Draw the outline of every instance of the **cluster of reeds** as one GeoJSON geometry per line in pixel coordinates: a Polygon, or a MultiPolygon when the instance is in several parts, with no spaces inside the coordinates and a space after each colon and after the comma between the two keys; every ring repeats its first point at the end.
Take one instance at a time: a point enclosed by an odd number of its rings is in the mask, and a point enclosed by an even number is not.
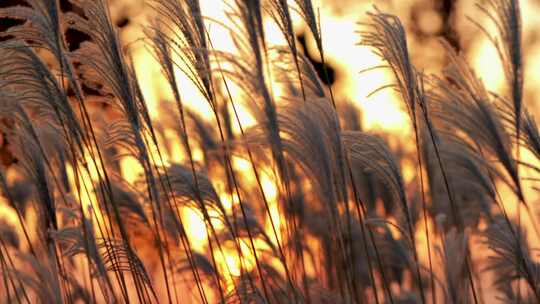
{"type": "Polygon", "coordinates": [[[13,216],[0,222],[0,303],[132,303],[491,303],[495,298],[505,302],[540,303],[540,265],[528,240],[538,235],[535,202],[527,201],[520,167],[540,171],[537,162],[522,161],[519,150],[528,150],[540,161],[540,134],[534,118],[523,102],[523,63],[519,0],[488,0],[478,7],[495,25],[496,33],[487,33],[498,51],[505,72],[507,95],[490,93],[460,53],[443,41],[449,63],[441,75],[426,75],[411,63],[405,30],[398,18],[373,8],[366,23],[359,24],[359,43],[371,47],[386,63],[373,68],[391,70],[395,82],[383,88],[397,91],[409,115],[414,137],[414,179],[406,181],[401,171],[402,157],[390,148],[383,136],[360,130],[350,107],[321,81],[330,76],[325,69],[320,77],[298,45],[291,15],[299,14],[310,32],[323,65],[326,59],[317,8],[308,0],[236,0],[227,2],[228,25],[204,18],[198,0],[148,0],[148,6],[157,16],[146,26],[144,43],[159,63],[171,97],[158,116],[151,114],[128,47],[121,43],[106,0],[69,0],[69,10],[57,0],[24,0],[20,4],[0,5],[0,17],[18,21],[0,35],[0,120],[1,140],[0,193],[13,216]],[[177,72],[184,73],[207,102],[210,112],[205,120],[188,107],[177,72]],[[231,53],[215,49],[208,33],[209,21],[230,31],[237,52],[231,53]],[[287,44],[271,47],[265,40],[266,18],[278,25],[287,44]],[[202,238],[194,242],[192,225],[186,222],[185,210],[193,211],[203,224],[202,238]],[[257,122],[247,127],[241,123],[240,107],[247,109],[257,122]],[[70,30],[88,39],[75,46],[66,37],[70,30]],[[138,169],[125,176],[126,158],[138,169]],[[183,155],[181,162],[169,161],[175,152],[183,155]],[[170,141],[179,143],[180,150],[173,150],[170,141]],[[282,89],[280,97],[273,91],[278,84],[282,89]],[[521,211],[510,216],[508,206],[521,211]]]}

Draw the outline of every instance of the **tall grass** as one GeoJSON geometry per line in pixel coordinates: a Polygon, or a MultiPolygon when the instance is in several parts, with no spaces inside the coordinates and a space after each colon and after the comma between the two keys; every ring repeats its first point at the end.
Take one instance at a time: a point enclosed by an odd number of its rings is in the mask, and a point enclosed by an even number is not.
{"type": "Polygon", "coordinates": [[[56,0],[26,0],[0,7],[0,19],[19,20],[0,35],[0,193],[10,216],[0,220],[0,303],[439,303],[540,302],[540,264],[534,251],[538,234],[534,202],[526,199],[527,190],[520,168],[540,172],[540,137],[536,121],[523,101],[524,71],[520,5],[518,0],[491,0],[477,8],[496,26],[494,35],[483,29],[499,53],[507,85],[507,94],[491,93],[463,56],[442,40],[448,64],[439,75],[425,74],[412,63],[405,29],[398,17],[373,8],[359,28],[359,43],[372,49],[385,64],[371,68],[390,70],[394,82],[377,90],[395,90],[405,106],[413,134],[413,155],[401,155],[387,143],[387,136],[361,131],[354,107],[334,94],[326,67],[319,75],[297,41],[292,14],[299,14],[310,33],[323,66],[327,63],[318,8],[309,0],[244,0],[226,1],[227,23],[205,18],[198,0],[149,0],[147,6],[154,17],[144,29],[144,45],[160,67],[169,100],[161,102],[159,115],[151,108],[132,53],[121,40],[106,0],[69,0],[69,7],[56,0]],[[208,31],[212,25],[230,32],[235,51],[217,50],[208,31]],[[191,108],[182,80],[187,78],[210,112],[203,117],[191,108]],[[282,46],[269,45],[265,37],[267,20],[275,24],[285,39],[282,46]],[[70,43],[68,31],[88,38],[78,46],[70,43]],[[413,164],[412,178],[404,178],[403,161],[413,164]],[[531,152],[535,161],[522,161],[520,150],[531,152]],[[248,111],[255,123],[246,126],[242,111],[248,111]],[[527,220],[521,219],[521,205],[527,220]]]}

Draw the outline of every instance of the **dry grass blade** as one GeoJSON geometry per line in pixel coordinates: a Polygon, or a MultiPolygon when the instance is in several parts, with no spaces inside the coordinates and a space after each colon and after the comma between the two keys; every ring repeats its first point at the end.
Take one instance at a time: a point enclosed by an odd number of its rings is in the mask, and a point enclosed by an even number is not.
{"type": "Polygon", "coordinates": [[[303,19],[306,23],[308,27],[314,38],[317,45],[317,48],[323,57],[323,47],[318,14],[315,13],[315,9],[311,0],[294,0],[298,7],[298,11],[303,19]]]}
{"type": "Polygon", "coordinates": [[[378,56],[386,61],[393,71],[397,84],[397,88],[403,97],[412,120],[416,120],[415,111],[417,103],[421,102],[421,96],[418,96],[418,86],[417,73],[410,60],[407,44],[405,30],[398,17],[380,12],[376,7],[374,13],[367,13],[371,19],[369,23],[363,25],[367,28],[360,31],[361,40],[361,44],[371,47],[378,56]]]}
{"type": "Polygon", "coordinates": [[[210,58],[206,38],[207,33],[199,2],[198,0],[190,0],[183,2],[172,0],[153,0],[152,5],[160,17],[156,19],[148,34],[153,41],[153,46],[160,63],[168,68],[164,69],[169,82],[173,82],[174,75],[169,75],[169,72],[173,66],[178,67],[183,71],[196,86],[203,96],[215,107],[214,101],[210,58]],[[171,57],[173,54],[179,57],[179,62],[175,62],[171,57]]]}
{"type": "Polygon", "coordinates": [[[451,303],[467,303],[471,301],[470,296],[467,291],[469,290],[467,277],[466,260],[468,243],[468,239],[465,235],[454,230],[452,230],[444,234],[442,248],[440,248],[439,253],[443,262],[443,266],[446,283],[446,289],[447,301],[451,303]]]}
{"type": "MultiPolygon", "coordinates": [[[[456,202],[465,226],[477,227],[480,219],[485,218],[490,219],[492,215],[491,208],[497,200],[497,196],[493,179],[501,180],[507,182],[504,174],[490,163],[478,155],[477,150],[461,138],[444,130],[438,130],[438,139],[437,143],[440,148],[440,154],[442,159],[448,166],[451,190],[456,194],[456,202]]],[[[432,199],[432,212],[436,215],[444,214],[450,218],[452,211],[444,187],[440,170],[437,163],[435,152],[431,144],[423,144],[423,151],[432,199]]],[[[423,140],[428,143],[429,139],[423,140]]]]}
{"type": "Polygon", "coordinates": [[[516,161],[512,155],[511,143],[512,143],[510,135],[505,128],[502,114],[497,109],[484,87],[467,64],[464,59],[447,47],[451,63],[445,71],[446,80],[435,78],[434,83],[434,88],[429,95],[435,117],[441,120],[448,128],[461,132],[482,151],[497,158],[511,179],[514,191],[522,199],[522,191],[518,174],[516,161]]]}
{"type": "Polygon", "coordinates": [[[72,139],[81,148],[84,134],[77,117],[65,93],[56,77],[48,67],[42,60],[27,44],[16,41],[9,41],[0,44],[0,55],[1,53],[0,67],[2,86],[2,90],[17,91],[21,96],[21,102],[30,108],[35,110],[38,115],[53,121],[58,125],[63,127],[65,136],[72,139]]]}
{"type": "MultiPolygon", "coordinates": [[[[129,230],[135,229],[150,228],[150,221],[145,211],[144,206],[141,201],[144,196],[134,191],[130,190],[126,183],[119,180],[120,181],[111,181],[110,190],[112,192],[112,196],[122,216],[122,220],[123,222],[129,230]]],[[[106,193],[99,193],[105,188],[105,184],[100,186],[96,187],[98,193],[97,198],[106,197],[106,193]]],[[[102,210],[105,210],[107,202],[99,200],[102,210]]]]}
{"type": "Polygon", "coordinates": [[[488,0],[485,5],[476,4],[491,20],[494,24],[499,37],[490,36],[483,27],[479,25],[496,47],[503,65],[508,87],[511,91],[514,113],[516,130],[518,135],[520,127],[522,111],[523,85],[523,72],[522,33],[521,16],[519,0],[488,0]]]}
{"type": "MultiPolygon", "coordinates": [[[[379,137],[361,132],[356,132],[351,131],[342,133],[342,139],[344,147],[347,151],[351,161],[352,168],[356,170],[373,172],[373,175],[384,185],[395,201],[399,203],[404,214],[409,214],[409,209],[404,184],[399,165],[397,161],[384,141],[379,137]]],[[[409,239],[412,236],[408,235],[409,239]]]]}
{"type": "Polygon", "coordinates": [[[20,41],[25,41],[35,46],[49,49],[57,58],[62,58],[63,34],[60,28],[60,14],[58,6],[58,0],[26,0],[31,7],[19,5],[0,8],[0,18],[10,18],[28,21],[21,25],[12,27],[7,31],[0,34],[3,36],[13,36],[20,41]]]}
{"type": "Polygon", "coordinates": [[[527,111],[523,113],[521,126],[522,130],[521,135],[522,133],[522,138],[520,139],[524,144],[524,146],[528,148],[539,160],[540,158],[540,132],[534,116],[527,111]]]}
{"type": "Polygon", "coordinates": [[[207,175],[201,172],[197,172],[197,177],[193,176],[191,168],[179,164],[175,164],[164,169],[164,174],[168,176],[171,186],[171,194],[176,198],[176,202],[181,206],[190,206],[204,214],[205,212],[210,211],[216,212],[222,219],[226,216],[226,212],[219,198],[217,193],[207,175]],[[206,206],[200,206],[201,200],[206,206]],[[196,185],[195,179],[197,179],[197,183],[196,185]]]}
{"type": "Polygon", "coordinates": [[[303,88],[307,99],[316,98],[322,98],[326,97],[323,85],[315,69],[307,57],[299,52],[296,56],[296,58],[301,77],[294,77],[290,74],[295,70],[295,62],[294,55],[290,50],[283,47],[276,47],[271,50],[275,53],[274,66],[276,70],[276,75],[277,81],[284,84],[289,92],[284,96],[289,96],[297,98],[302,98],[302,92],[298,91],[298,87],[303,88]]]}
{"type": "Polygon", "coordinates": [[[17,124],[16,130],[11,130],[15,144],[15,148],[23,161],[23,168],[25,173],[34,187],[37,200],[40,204],[37,208],[44,214],[39,218],[45,220],[43,233],[47,234],[50,229],[57,229],[58,225],[54,192],[54,185],[51,180],[49,161],[46,157],[44,149],[37,131],[30,119],[26,111],[17,102],[20,96],[9,94],[11,95],[2,95],[4,101],[11,101],[11,103],[1,103],[0,106],[3,110],[9,110],[17,124]]]}
{"type": "Polygon", "coordinates": [[[60,245],[64,247],[63,253],[66,257],[73,258],[80,254],[85,254],[92,263],[92,276],[96,276],[99,278],[100,286],[105,294],[106,298],[110,299],[110,295],[114,293],[114,289],[110,280],[108,272],[102,254],[100,253],[99,246],[93,231],[93,224],[87,219],[82,219],[80,226],[66,227],[52,233],[52,237],[56,239],[60,245]]]}
{"type": "Polygon", "coordinates": [[[490,248],[494,254],[491,259],[488,268],[497,272],[498,276],[495,282],[502,290],[512,289],[511,285],[514,280],[521,278],[525,280],[537,300],[539,300],[540,274],[540,265],[534,259],[531,253],[525,232],[517,227],[514,223],[508,224],[504,219],[500,218],[486,230],[486,241],[490,248]]]}
{"type": "Polygon", "coordinates": [[[11,269],[15,276],[23,282],[25,286],[32,290],[36,293],[37,299],[44,303],[63,303],[62,291],[61,284],[58,279],[57,270],[51,265],[55,263],[52,261],[46,261],[47,264],[38,261],[35,257],[22,254],[18,258],[32,270],[29,272],[16,269],[11,269]]]}
{"type": "Polygon", "coordinates": [[[85,18],[73,13],[65,14],[68,21],[69,27],[82,32],[88,35],[92,38],[92,42],[85,42],[73,55],[74,60],[89,68],[93,71],[92,75],[104,86],[108,87],[114,96],[118,98],[119,105],[125,114],[128,120],[134,129],[134,133],[140,132],[143,128],[141,120],[141,110],[143,107],[140,103],[135,92],[135,87],[133,83],[133,75],[126,62],[116,31],[111,23],[108,13],[108,8],[104,0],[93,1],[85,0],[70,0],[76,5],[80,7],[84,10],[85,18]]]}
{"type": "Polygon", "coordinates": [[[326,99],[314,99],[308,103],[300,104],[296,102],[291,102],[287,105],[280,108],[278,120],[281,127],[282,137],[284,149],[290,157],[300,164],[317,185],[323,202],[328,202],[330,211],[334,212],[337,207],[337,198],[338,200],[336,185],[342,185],[345,181],[339,181],[335,179],[339,172],[338,155],[341,148],[341,143],[335,139],[339,138],[339,128],[336,113],[326,99]],[[309,158],[305,158],[306,153],[313,156],[309,158]]]}
{"type": "Polygon", "coordinates": [[[142,260],[130,249],[125,246],[123,241],[119,240],[98,240],[97,245],[99,250],[102,250],[103,263],[108,271],[121,272],[129,272],[142,280],[142,281],[151,292],[154,297],[156,297],[149,274],[147,272],[142,260]]]}

